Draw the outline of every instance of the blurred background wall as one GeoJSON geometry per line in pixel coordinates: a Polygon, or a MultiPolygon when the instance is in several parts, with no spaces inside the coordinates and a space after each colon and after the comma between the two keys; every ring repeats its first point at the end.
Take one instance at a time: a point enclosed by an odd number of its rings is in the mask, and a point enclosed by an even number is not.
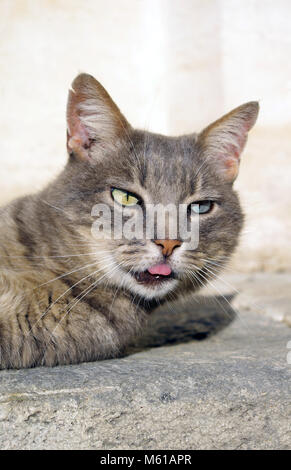
{"type": "Polygon", "coordinates": [[[237,105],[253,99],[260,101],[261,111],[257,126],[252,132],[242,159],[240,176],[236,183],[247,215],[247,221],[241,243],[233,262],[236,269],[247,271],[260,270],[283,270],[290,267],[291,259],[290,241],[291,217],[291,4],[289,0],[143,0],[0,0],[0,204],[6,202],[16,196],[39,189],[61,169],[66,161],[65,142],[65,108],[68,87],[75,75],[82,71],[93,74],[106,88],[133,125],[164,133],[175,134],[197,131],[237,105]]]}

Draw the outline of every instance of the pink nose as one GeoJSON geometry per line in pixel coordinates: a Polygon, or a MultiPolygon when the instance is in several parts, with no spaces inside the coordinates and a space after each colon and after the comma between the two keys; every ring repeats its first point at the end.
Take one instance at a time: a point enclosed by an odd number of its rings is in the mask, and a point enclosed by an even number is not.
{"type": "Polygon", "coordinates": [[[181,246],[182,243],[178,240],[172,240],[166,239],[164,240],[154,240],[154,243],[162,247],[162,252],[164,256],[170,256],[175,248],[179,246],[181,246]]]}

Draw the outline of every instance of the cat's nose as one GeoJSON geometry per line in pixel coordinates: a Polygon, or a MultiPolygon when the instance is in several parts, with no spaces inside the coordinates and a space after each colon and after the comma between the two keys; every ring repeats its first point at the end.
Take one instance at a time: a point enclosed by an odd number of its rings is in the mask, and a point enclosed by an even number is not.
{"type": "Polygon", "coordinates": [[[179,246],[181,246],[182,242],[178,240],[166,239],[162,240],[158,239],[159,240],[153,240],[155,244],[162,247],[162,252],[164,256],[170,256],[175,248],[179,246]]]}

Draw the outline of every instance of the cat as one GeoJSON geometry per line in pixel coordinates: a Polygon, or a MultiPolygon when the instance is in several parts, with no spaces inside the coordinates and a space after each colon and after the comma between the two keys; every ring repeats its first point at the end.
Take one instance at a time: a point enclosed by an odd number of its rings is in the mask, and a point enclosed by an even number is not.
{"type": "Polygon", "coordinates": [[[210,125],[201,132],[177,137],[168,137],[132,128],[101,84],[88,74],[80,74],[75,78],[69,91],[67,109],[67,139],[68,161],[60,175],[39,193],[14,200],[0,211],[0,368],[23,368],[77,363],[121,356],[131,340],[141,333],[151,312],[160,304],[194,293],[221,269],[236,247],[243,222],[243,216],[238,197],[232,186],[238,173],[239,159],[247,139],[248,132],[256,122],[259,107],[257,102],[249,102],[238,107],[210,125]],[[192,217],[192,208],[199,214],[199,246],[194,250],[188,250],[182,239],[155,239],[95,238],[92,234],[92,207],[99,203],[107,205],[112,211],[115,204],[126,205],[139,206],[145,215],[146,203],[161,204],[187,204],[189,208],[188,217],[192,217]]]}

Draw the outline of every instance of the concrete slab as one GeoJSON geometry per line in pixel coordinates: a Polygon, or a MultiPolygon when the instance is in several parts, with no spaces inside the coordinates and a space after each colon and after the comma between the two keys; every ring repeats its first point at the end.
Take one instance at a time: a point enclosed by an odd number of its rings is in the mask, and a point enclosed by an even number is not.
{"type": "Polygon", "coordinates": [[[286,325],[259,314],[242,310],[238,318],[227,301],[234,301],[229,298],[207,298],[161,309],[154,314],[145,335],[129,348],[127,355],[123,358],[71,366],[0,372],[0,449],[263,449],[286,449],[291,447],[290,400],[291,356],[288,364],[287,354],[291,355],[291,331],[286,325]]]}

